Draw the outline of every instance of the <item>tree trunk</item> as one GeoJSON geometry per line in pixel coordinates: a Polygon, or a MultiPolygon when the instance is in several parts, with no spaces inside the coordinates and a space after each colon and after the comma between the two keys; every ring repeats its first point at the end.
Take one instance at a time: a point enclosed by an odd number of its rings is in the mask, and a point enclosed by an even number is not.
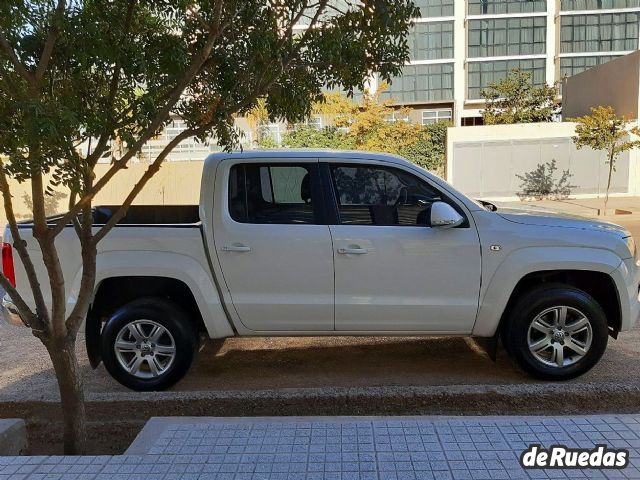
{"type": "Polygon", "coordinates": [[[609,160],[609,165],[608,180],[607,187],[605,195],[604,204],[604,208],[603,215],[607,215],[607,206],[609,197],[609,193],[614,165],[614,157],[613,153],[610,153],[609,160]]]}
{"type": "Polygon", "coordinates": [[[86,414],[84,402],[83,379],[79,369],[75,348],[75,339],[63,338],[49,341],[46,346],[53,364],[59,387],[64,426],[64,454],[69,455],[83,455],[86,450],[86,414]]]}

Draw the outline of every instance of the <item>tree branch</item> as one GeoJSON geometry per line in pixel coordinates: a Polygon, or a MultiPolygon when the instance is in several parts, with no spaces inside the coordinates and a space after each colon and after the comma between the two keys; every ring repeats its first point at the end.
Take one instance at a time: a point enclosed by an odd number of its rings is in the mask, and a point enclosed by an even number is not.
{"type": "Polygon", "coordinates": [[[156,158],[131,191],[123,203],[119,208],[94,236],[92,241],[96,244],[123,218],[132,203],[143,188],[148,182],[159,170],[162,163],[175,147],[186,139],[206,130],[206,125],[197,129],[187,130],[183,131],[168,144],[156,158]]]}
{"type": "MultiPolygon", "coordinates": [[[[103,152],[112,133],[116,123],[111,118],[110,127],[111,131],[106,131],[100,135],[97,146],[92,154],[89,150],[86,161],[93,168],[94,168],[103,152]]],[[[120,81],[121,66],[121,60],[119,57],[115,65],[113,75],[110,84],[106,107],[109,111],[111,116],[120,81]]],[[[122,37],[123,42],[130,29],[137,0],[130,0],[127,10],[124,31],[122,37]]]]}
{"type": "Polygon", "coordinates": [[[35,84],[35,80],[33,74],[26,69],[17,56],[13,48],[8,41],[6,37],[2,31],[0,31],[0,48],[8,57],[10,61],[20,76],[22,76],[31,88],[33,88],[35,84]]]}
{"type": "MultiPolygon", "coordinates": [[[[30,287],[34,296],[36,311],[35,316],[30,310],[20,311],[21,315],[25,313],[33,330],[44,332],[48,323],[48,312],[36,272],[30,256],[26,248],[26,244],[22,239],[17,224],[12,203],[12,197],[6,175],[4,165],[0,159],[0,190],[2,193],[5,212],[13,240],[13,246],[18,253],[26,272],[30,287]]],[[[12,299],[18,307],[20,300],[20,296],[16,297],[12,296],[10,289],[6,289],[12,299]]]]}
{"type": "Polygon", "coordinates": [[[195,56],[185,74],[173,89],[165,105],[158,113],[155,118],[130,149],[118,160],[114,162],[112,166],[95,184],[94,188],[78,200],[74,208],[61,217],[51,231],[53,236],[58,235],[71,220],[85,205],[90,203],[95,196],[111,179],[117,172],[125,168],[129,160],[139,151],[164,123],[186,88],[196,75],[210,54],[215,42],[223,30],[213,31],[212,29],[202,50],[195,56]]]}
{"type": "Polygon", "coordinates": [[[51,306],[49,326],[52,335],[62,337],[66,335],[66,327],[64,322],[66,305],[65,282],[60,260],[55,244],[55,238],[50,233],[47,223],[44,201],[44,192],[43,177],[41,172],[36,172],[31,179],[34,222],[33,235],[40,247],[43,261],[48,275],[51,297],[51,306]]]}
{"type": "Polygon", "coordinates": [[[65,0],[58,0],[58,4],[54,13],[45,44],[39,61],[36,69],[34,81],[36,85],[39,85],[50,62],[55,44],[59,35],[59,23],[63,16],[65,8],[65,0]]]}
{"type": "Polygon", "coordinates": [[[37,324],[36,316],[24,300],[20,294],[5,276],[4,273],[0,273],[0,285],[5,291],[7,293],[18,309],[19,314],[29,327],[35,327],[34,322],[37,324]]]}
{"type": "MultiPolygon", "coordinates": [[[[89,298],[94,291],[96,274],[96,257],[97,251],[96,244],[93,240],[93,220],[91,204],[83,206],[79,238],[81,246],[82,268],[80,287],[76,298],[76,302],[66,321],[67,335],[74,339],[82,323],[86,319],[90,303],[89,298]]],[[[83,180],[85,190],[92,188],[92,172],[86,171],[83,180]]]]}

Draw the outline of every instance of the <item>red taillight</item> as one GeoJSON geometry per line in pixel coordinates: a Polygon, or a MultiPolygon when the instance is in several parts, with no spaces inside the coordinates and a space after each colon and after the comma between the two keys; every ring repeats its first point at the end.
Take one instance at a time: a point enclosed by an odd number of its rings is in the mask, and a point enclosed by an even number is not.
{"type": "Polygon", "coordinates": [[[7,243],[2,243],[2,271],[4,275],[15,288],[16,286],[14,264],[13,257],[12,248],[11,244],[7,243]]]}

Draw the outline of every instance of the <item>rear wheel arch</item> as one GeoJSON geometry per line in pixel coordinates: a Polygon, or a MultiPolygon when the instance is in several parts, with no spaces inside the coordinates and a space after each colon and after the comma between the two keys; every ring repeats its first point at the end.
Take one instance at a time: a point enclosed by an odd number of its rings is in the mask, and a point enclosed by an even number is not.
{"type": "Polygon", "coordinates": [[[147,298],[152,297],[164,299],[177,305],[187,313],[194,329],[199,333],[207,332],[203,317],[194,295],[189,286],[184,282],[176,278],[151,276],[116,276],[102,279],[96,287],[95,294],[87,318],[85,328],[85,341],[89,360],[92,368],[96,368],[102,360],[100,352],[100,336],[103,324],[118,308],[140,298],[147,298]]]}

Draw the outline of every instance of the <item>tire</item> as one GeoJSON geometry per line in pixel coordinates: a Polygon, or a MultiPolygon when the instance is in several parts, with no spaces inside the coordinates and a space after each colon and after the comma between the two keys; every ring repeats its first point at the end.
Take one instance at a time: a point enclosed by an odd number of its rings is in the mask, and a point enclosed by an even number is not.
{"type": "Polygon", "coordinates": [[[123,385],[133,390],[142,391],[155,391],[167,389],[181,379],[190,368],[199,344],[198,336],[188,315],[184,310],[174,303],[161,298],[149,297],[133,301],[119,308],[109,319],[103,328],[100,341],[102,358],[106,368],[113,378],[123,385]]]}
{"type": "Polygon", "coordinates": [[[606,349],[608,341],[608,326],[606,317],[600,305],[586,292],[564,284],[550,284],[533,289],[518,299],[507,318],[507,322],[502,332],[502,339],[510,356],[527,372],[537,378],[547,380],[567,380],[586,373],[599,361],[606,349]]]}

